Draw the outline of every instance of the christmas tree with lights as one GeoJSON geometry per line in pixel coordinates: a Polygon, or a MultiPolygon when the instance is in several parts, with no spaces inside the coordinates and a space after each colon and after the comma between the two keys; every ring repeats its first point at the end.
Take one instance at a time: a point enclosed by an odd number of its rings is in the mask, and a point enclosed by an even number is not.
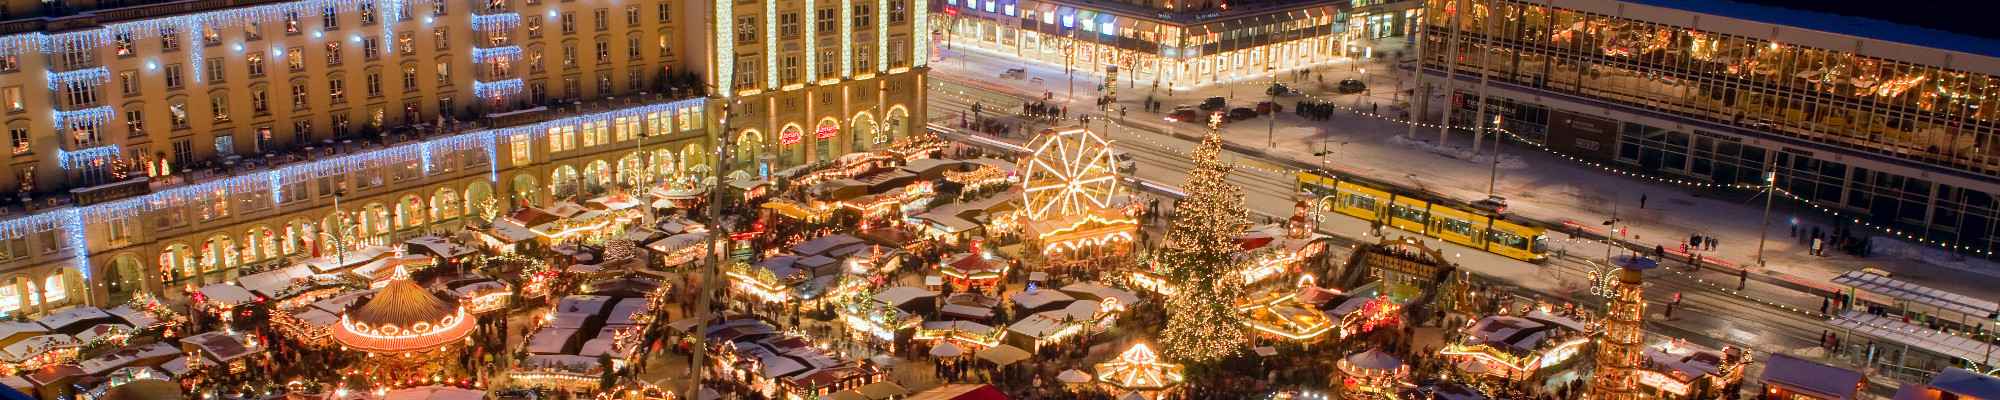
{"type": "Polygon", "coordinates": [[[1242,293],[1242,283],[1235,273],[1240,264],[1238,257],[1245,251],[1233,240],[1247,220],[1240,187],[1225,182],[1231,168],[1220,160],[1221,141],[1218,132],[1220,113],[1212,117],[1209,130],[1201,145],[1194,150],[1194,165],[1182,190],[1191,195],[1175,205],[1178,216],[1166,237],[1166,244],[1157,261],[1176,289],[1168,302],[1169,317],[1163,342],[1168,358],[1192,363],[1216,360],[1241,350],[1248,340],[1242,319],[1235,306],[1242,293]]]}

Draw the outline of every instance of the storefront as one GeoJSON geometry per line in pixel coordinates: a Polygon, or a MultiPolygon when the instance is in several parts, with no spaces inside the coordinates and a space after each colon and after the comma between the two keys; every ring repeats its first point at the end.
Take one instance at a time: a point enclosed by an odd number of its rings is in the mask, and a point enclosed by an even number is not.
{"type": "MultiPolygon", "coordinates": [[[[1107,66],[1117,66],[1128,88],[1158,83],[1184,87],[1336,61],[1345,32],[1337,6],[1329,5],[1219,18],[1212,13],[1171,19],[1210,21],[1196,24],[1184,24],[1154,20],[1154,15],[1139,17],[1045,2],[1022,2],[974,0],[947,0],[936,17],[954,46],[969,46],[1076,71],[1104,72],[1107,66]]],[[[1092,91],[1099,81],[1093,80],[1085,86],[1092,91]]]]}

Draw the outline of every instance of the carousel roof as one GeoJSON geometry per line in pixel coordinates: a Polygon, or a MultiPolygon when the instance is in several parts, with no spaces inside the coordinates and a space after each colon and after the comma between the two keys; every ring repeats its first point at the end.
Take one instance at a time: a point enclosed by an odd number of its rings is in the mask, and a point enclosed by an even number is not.
{"type": "Polygon", "coordinates": [[[1182,365],[1161,362],[1155,353],[1146,345],[1142,343],[1133,346],[1116,359],[1096,365],[1098,379],[1122,389],[1131,390],[1159,390],[1178,385],[1184,378],[1182,365]]]}
{"type": "Polygon", "coordinates": [[[334,339],[347,346],[378,352],[398,352],[429,349],[465,337],[475,325],[466,321],[467,316],[457,304],[425,290],[411,280],[399,279],[390,282],[374,294],[359,301],[342,316],[342,328],[333,332],[334,339]]]}
{"type": "Polygon", "coordinates": [[[1355,368],[1360,369],[1381,371],[1401,368],[1404,364],[1396,357],[1376,348],[1368,351],[1349,355],[1345,360],[1347,364],[1355,368]]]}

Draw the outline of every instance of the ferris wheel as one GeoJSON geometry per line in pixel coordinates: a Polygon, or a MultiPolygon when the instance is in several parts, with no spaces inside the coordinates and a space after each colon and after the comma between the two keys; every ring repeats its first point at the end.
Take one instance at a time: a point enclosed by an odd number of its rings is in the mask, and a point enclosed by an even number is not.
{"type": "Polygon", "coordinates": [[[1110,143],[1094,132],[1080,127],[1070,127],[1057,130],[1046,130],[1029,146],[1035,150],[1024,172],[1024,204],[1029,217],[1034,220],[1045,220],[1052,217],[1083,214],[1095,209],[1109,207],[1118,187],[1114,158],[1110,143]]]}

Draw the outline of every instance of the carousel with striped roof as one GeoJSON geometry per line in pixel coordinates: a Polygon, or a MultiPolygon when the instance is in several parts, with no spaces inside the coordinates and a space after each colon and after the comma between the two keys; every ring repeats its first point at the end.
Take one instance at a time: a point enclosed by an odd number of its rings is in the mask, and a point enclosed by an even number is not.
{"type": "Polygon", "coordinates": [[[449,374],[462,369],[457,365],[457,349],[476,326],[471,314],[453,297],[430,292],[421,287],[405,273],[398,273],[402,278],[392,280],[371,295],[358,299],[340,318],[338,325],[331,330],[330,337],[345,350],[367,353],[358,370],[377,379],[423,378],[449,374]]]}

